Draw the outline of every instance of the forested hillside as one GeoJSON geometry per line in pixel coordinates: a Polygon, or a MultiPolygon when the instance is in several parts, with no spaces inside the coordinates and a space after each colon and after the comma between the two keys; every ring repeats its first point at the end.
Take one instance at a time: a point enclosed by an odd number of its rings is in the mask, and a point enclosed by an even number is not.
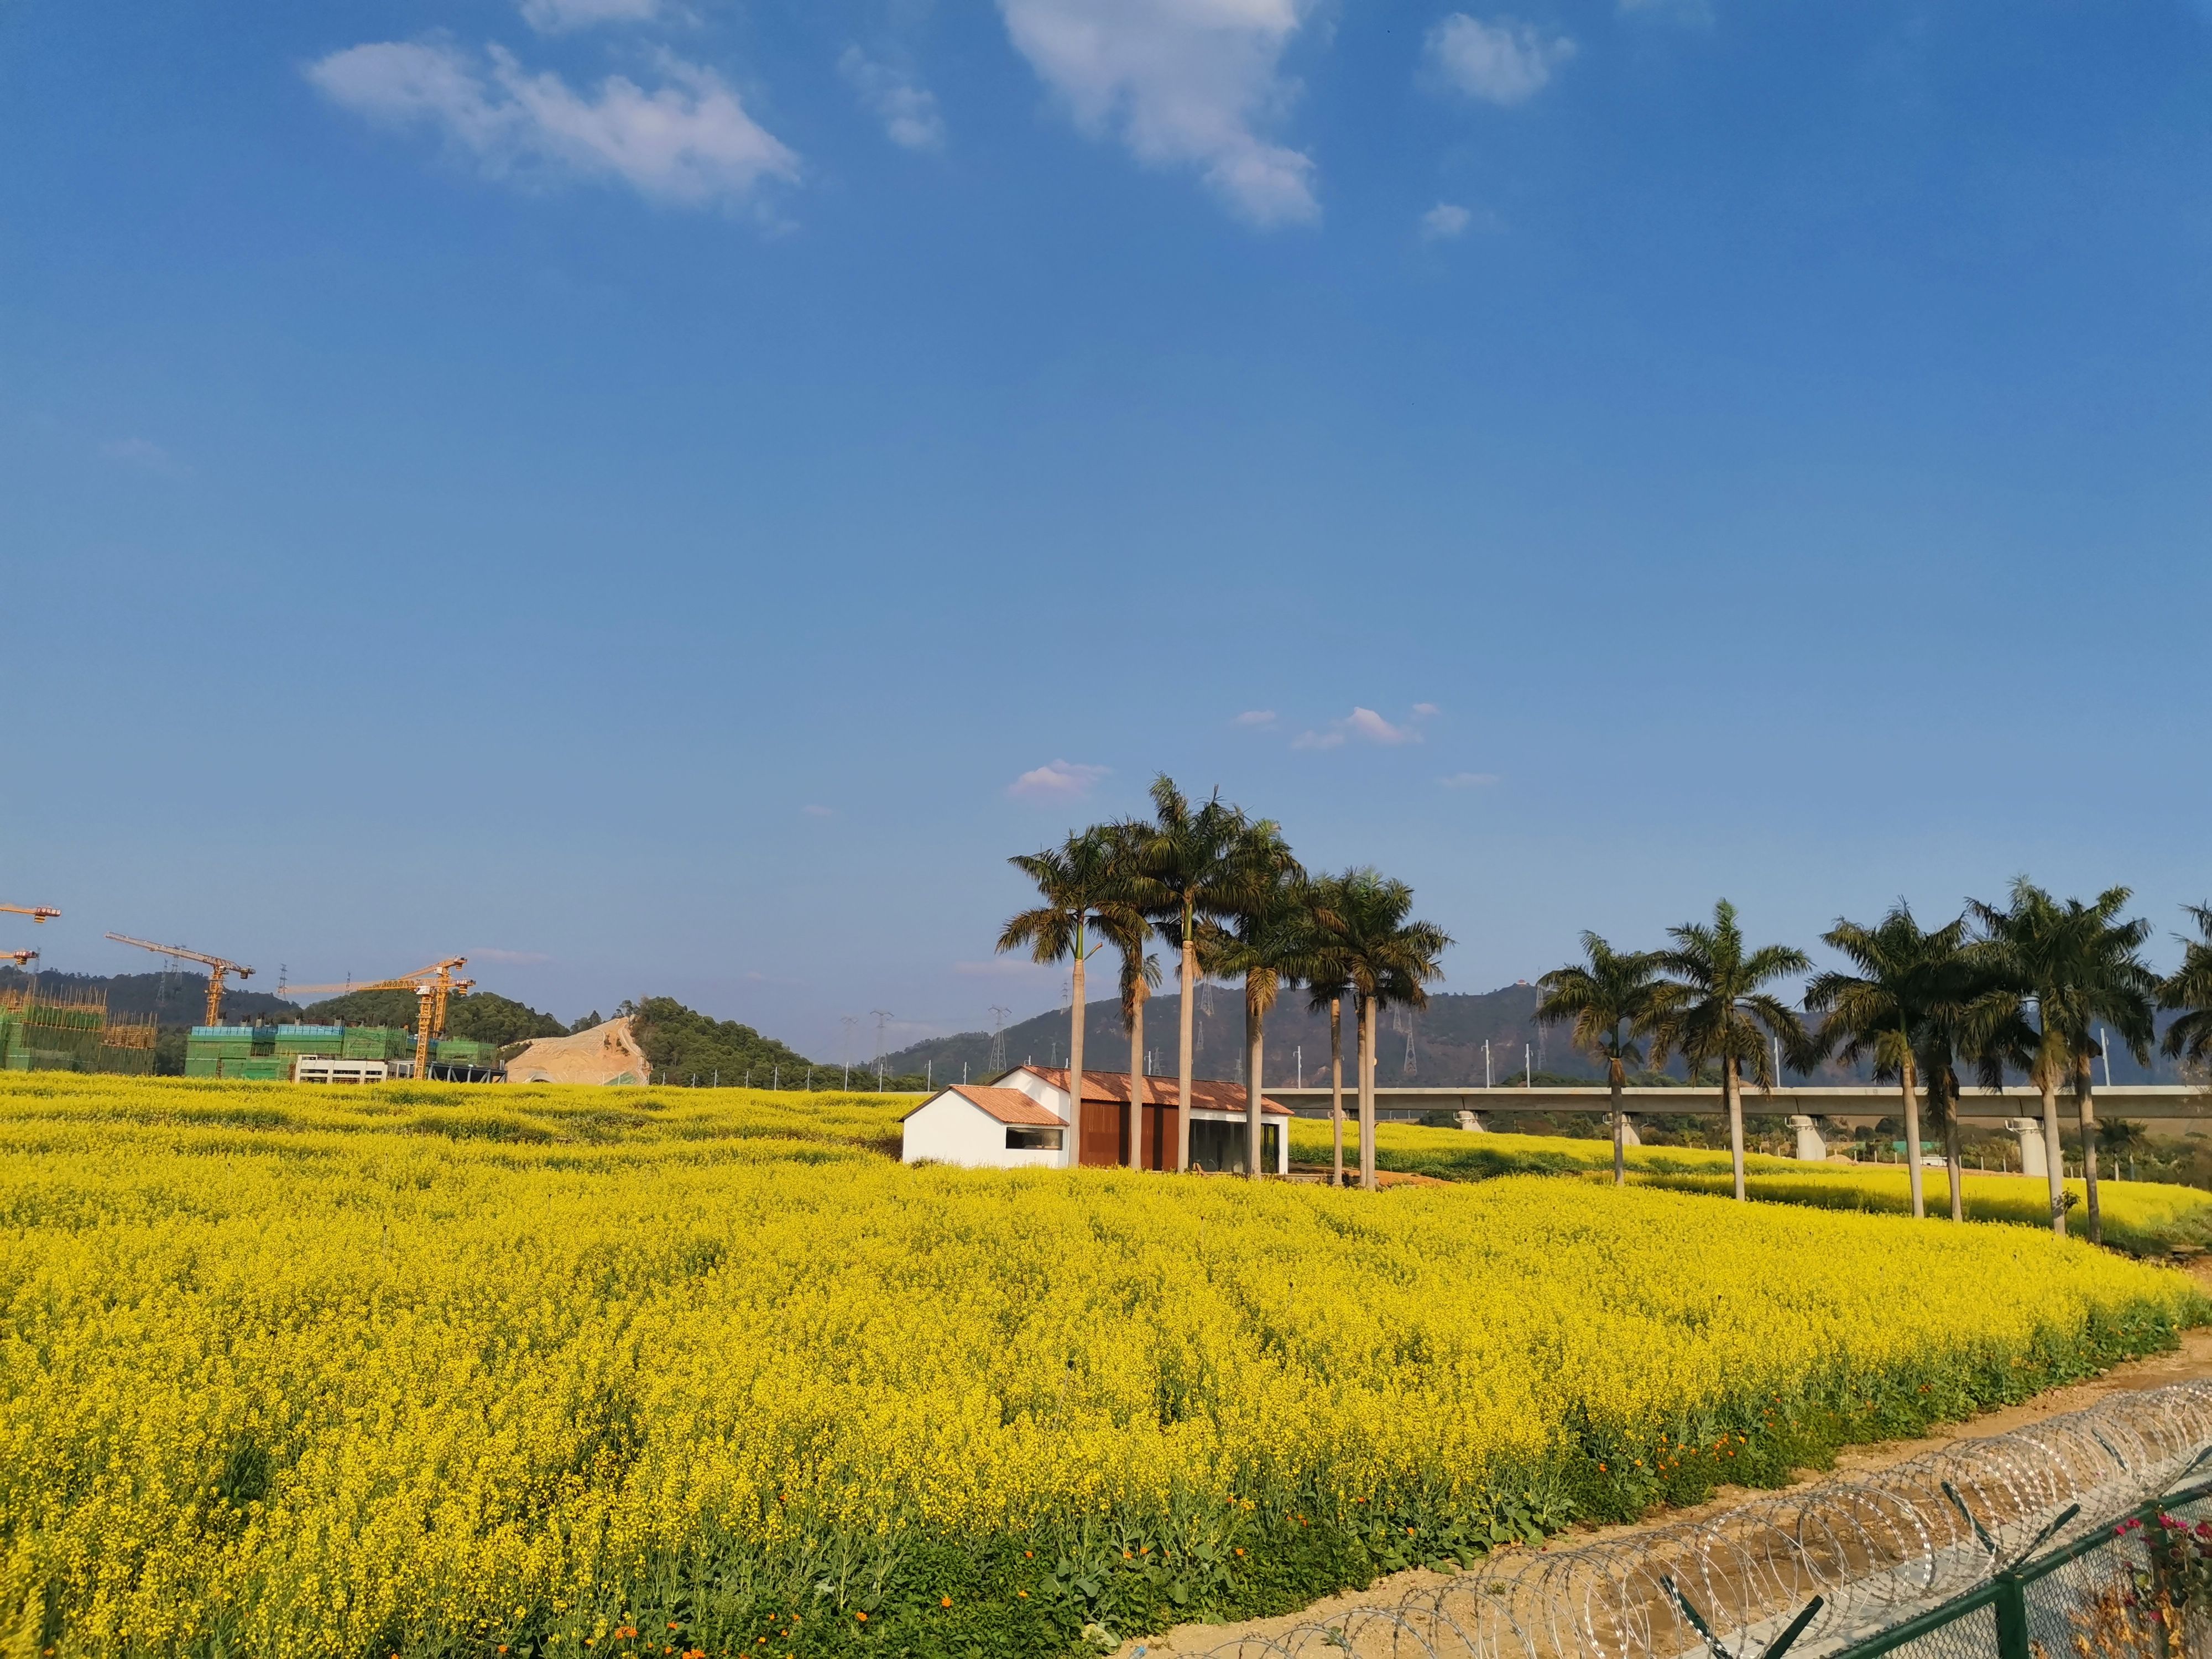
{"type": "MultiPolygon", "coordinates": [[[[0,991],[25,990],[34,981],[44,994],[60,998],[104,994],[111,1016],[142,1019],[150,1016],[165,1027],[187,1027],[202,1023],[205,1014],[206,975],[199,970],[100,975],[60,972],[27,974],[11,966],[0,968],[0,991]]],[[[299,1005],[266,992],[246,989],[234,979],[226,984],[223,1007],[225,1019],[287,1019],[299,1018],[299,1005]]]]}
{"type": "MultiPolygon", "coordinates": [[[[507,1045],[536,1037],[566,1035],[569,1028],[554,1017],[492,992],[477,992],[452,998],[447,1006],[447,1034],[453,1037],[507,1045]]],[[[409,991],[359,991],[310,1004],[300,1018],[307,1024],[394,1026],[413,1030],[416,1023],[420,999],[409,991]]]]}
{"type": "Polygon", "coordinates": [[[668,997],[648,997],[637,1005],[624,1004],[617,1012],[631,1015],[633,1032],[656,1073],[665,1072],[672,1081],[684,1084],[695,1076],[702,1085],[714,1079],[726,1085],[750,1081],[755,1086],[768,1086],[772,1077],[784,1087],[800,1087],[811,1072],[828,1073],[791,1048],[741,1023],[714,1019],[668,997]]]}

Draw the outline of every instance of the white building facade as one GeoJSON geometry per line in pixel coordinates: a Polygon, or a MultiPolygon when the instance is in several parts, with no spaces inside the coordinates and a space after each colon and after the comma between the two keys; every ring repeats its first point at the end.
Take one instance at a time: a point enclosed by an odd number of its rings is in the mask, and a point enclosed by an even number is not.
{"type": "MultiPolygon", "coordinates": [[[[961,1085],[940,1091],[908,1115],[902,1124],[902,1158],[909,1163],[925,1160],[975,1167],[1175,1167],[1177,1079],[1145,1077],[1133,1111],[1127,1073],[1086,1071],[1079,1110],[1072,1098],[1066,1070],[1023,1066],[987,1085],[961,1085]]],[[[1194,1079],[1191,1117],[1191,1167],[1215,1173],[1244,1173],[1249,1142],[1245,1093],[1241,1085],[1194,1079]]],[[[1288,1172],[1289,1111],[1263,1097],[1262,1170],[1281,1175],[1288,1172]]]]}

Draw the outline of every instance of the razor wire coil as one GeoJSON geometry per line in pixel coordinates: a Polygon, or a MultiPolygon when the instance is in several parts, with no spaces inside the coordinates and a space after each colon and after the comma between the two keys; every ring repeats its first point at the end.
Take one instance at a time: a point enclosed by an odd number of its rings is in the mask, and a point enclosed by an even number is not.
{"type": "Polygon", "coordinates": [[[1449,1579],[1269,1635],[1249,1635],[1209,1650],[1201,1659],[1760,1659],[1807,1613],[1788,1644],[1794,1659],[1817,1659],[1976,1588],[2034,1552],[2074,1540],[2212,1466],[2212,1382],[2189,1382],[2109,1396],[2086,1409],[1997,1435],[1961,1441],[1883,1468],[1853,1473],[1624,1538],[1492,1555],[1449,1579]]]}

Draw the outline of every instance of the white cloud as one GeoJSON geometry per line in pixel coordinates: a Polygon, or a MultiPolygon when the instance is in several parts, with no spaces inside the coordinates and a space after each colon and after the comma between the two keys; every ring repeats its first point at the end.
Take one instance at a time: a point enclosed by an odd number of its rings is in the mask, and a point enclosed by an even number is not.
{"type": "Polygon", "coordinates": [[[173,480],[191,477],[193,470],[172,456],[163,447],[149,440],[135,436],[101,444],[100,453],[104,458],[173,480]]]}
{"type": "Polygon", "coordinates": [[[1393,725],[1375,711],[1361,707],[1357,707],[1343,724],[1352,734],[1364,740],[1387,745],[1395,745],[1420,741],[1419,734],[1407,727],[1393,725]]]}
{"type": "Polygon", "coordinates": [[[1440,202],[1421,216],[1421,230],[1424,240],[1438,240],[1455,239],[1466,231],[1471,222],[1471,214],[1466,207],[1440,202]]]}
{"type": "Polygon", "coordinates": [[[1234,727],[1245,728],[1263,727],[1273,725],[1278,718],[1275,711],[1269,709],[1256,709],[1243,712],[1236,716],[1231,723],[1234,727]]]}
{"type": "Polygon", "coordinates": [[[1489,786],[1500,781],[1498,774],[1462,771],[1441,777],[1438,781],[1443,787],[1449,788],[1466,788],[1489,786]]]}
{"type": "MultiPolygon", "coordinates": [[[[1325,750],[1338,747],[1352,738],[1382,745],[1390,746],[1421,742],[1421,735],[1408,726],[1394,725],[1374,710],[1357,705],[1350,715],[1330,722],[1325,729],[1306,731],[1292,740],[1292,748],[1304,750],[1325,750]]],[[[1415,710],[1418,715],[1424,709],[1434,713],[1433,705],[1421,705],[1415,710]]]]}
{"type": "Polygon", "coordinates": [[[1508,18],[1488,23],[1462,13],[1454,13],[1435,25],[1425,38],[1425,52],[1430,64],[1450,87],[1469,96],[1508,107],[1525,102],[1548,83],[1555,69],[1576,54],[1575,42],[1562,35],[1546,38],[1534,26],[1508,18]]]}
{"type": "Polygon", "coordinates": [[[1013,798],[1039,800],[1073,800],[1088,794],[1093,787],[1111,770],[1108,767],[1057,760],[1023,774],[1007,787],[1006,793],[1013,798]]]}
{"type": "Polygon", "coordinates": [[[710,70],[665,55],[659,60],[665,83],[649,92],[621,75],[608,77],[592,95],[580,94],[555,73],[531,74],[507,50],[493,45],[483,66],[447,40],[365,44],[333,53],[307,67],[307,78],[333,102],[395,129],[427,125],[491,179],[565,174],[619,180],[653,200],[687,205],[744,199],[763,179],[796,179],[797,156],[748,116],[737,95],[710,70]]]}
{"type": "Polygon", "coordinates": [[[1437,714],[1440,711],[1439,706],[1432,702],[1423,702],[1413,705],[1412,713],[1416,719],[1426,719],[1437,714]]]}
{"type": "Polygon", "coordinates": [[[1297,88],[1279,72],[1280,58],[1314,0],[998,0],[1012,42],[1085,131],[1117,136],[1139,161],[1153,166],[1192,166],[1239,216],[1261,228],[1314,222],[1321,214],[1312,187],[1314,164],[1307,155],[1263,139],[1260,131],[1282,113],[1297,88]]]}
{"type": "Polygon", "coordinates": [[[871,58],[854,46],[848,48],[838,61],[840,72],[856,92],[865,107],[882,121],[887,136],[896,143],[910,149],[938,149],[944,144],[945,129],[934,95],[904,71],[871,58]]]}
{"type": "Polygon", "coordinates": [[[544,34],[556,33],[605,23],[634,23],[651,21],[660,13],[659,0],[520,0],[520,13],[533,30],[544,34]]]}

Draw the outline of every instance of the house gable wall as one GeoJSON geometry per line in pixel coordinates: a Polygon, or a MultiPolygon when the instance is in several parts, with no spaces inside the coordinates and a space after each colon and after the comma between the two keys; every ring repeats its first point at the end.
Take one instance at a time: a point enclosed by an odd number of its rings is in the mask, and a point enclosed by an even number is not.
{"type": "Polygon", "coordinates": [[[1041,1149],[1011,1149],[1006,1146],[1007,1127],[953,1091],[947,1090],[908,1115],[902,1126],[902,1159],[907,1163],[927,1160],[969,1167],[1059,1167],[1065,1163],[1066,1152],[1041,1149]]]}

